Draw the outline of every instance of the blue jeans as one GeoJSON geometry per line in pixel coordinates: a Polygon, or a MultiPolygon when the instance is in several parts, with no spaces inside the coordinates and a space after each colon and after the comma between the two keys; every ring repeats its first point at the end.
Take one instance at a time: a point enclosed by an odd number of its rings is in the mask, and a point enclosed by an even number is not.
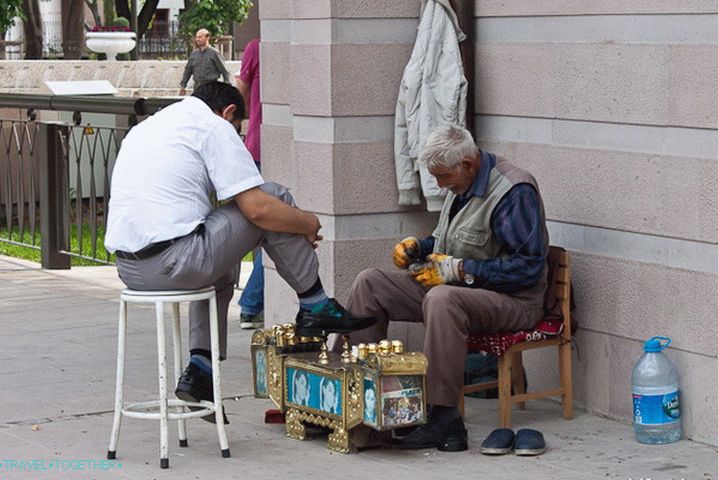
{"type": "Polygon", "coordinates": [[[249,315],[255,315],[263,311],[264,299],[264,277],[262,261],[262,248],[257,248],[252,252],[254,253],[253,266],[253,270],[247,284],[242,293],[238,303],[241,308],[241,313],[249,315]]]}

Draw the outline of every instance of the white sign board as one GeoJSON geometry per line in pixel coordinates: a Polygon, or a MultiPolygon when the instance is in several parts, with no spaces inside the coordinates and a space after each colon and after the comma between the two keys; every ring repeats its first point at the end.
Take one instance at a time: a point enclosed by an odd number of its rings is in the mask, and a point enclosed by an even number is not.
{"type": "Polygon", "coordinates": [[[114,95],[118,93],[117,89],[107,80],[90,80],[86,81],[44,81],[46,92],[53,95],[114,95]]]}

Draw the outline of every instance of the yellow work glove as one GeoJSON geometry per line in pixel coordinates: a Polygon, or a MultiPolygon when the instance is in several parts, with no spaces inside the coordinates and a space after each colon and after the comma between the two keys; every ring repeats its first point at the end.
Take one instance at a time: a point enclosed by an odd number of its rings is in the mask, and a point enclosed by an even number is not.
{"type": "Polygon", "coordinates": [[[422,285],[429,288],[437,285],[459,283],[461,281],[459,271],[459,267],[461,260],[444,254],[432,253],[427,258],[428,262],[414,265],[410,268],[410,272],[416,281],[422,285]]]}
{"type": "Polygon", "coordinates": [[[420,248],[419,240],[415,237],[407,237],[400,242],[394,247],[392,256],[394,264],[401,269],[405,269],[412,263],[419,260],[420,248]]]}

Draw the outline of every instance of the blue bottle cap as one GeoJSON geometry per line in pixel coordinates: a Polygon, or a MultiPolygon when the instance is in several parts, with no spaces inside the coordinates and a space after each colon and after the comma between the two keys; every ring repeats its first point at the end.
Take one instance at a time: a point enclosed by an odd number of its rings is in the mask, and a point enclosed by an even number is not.
{"type": "Polygon", "coordinates": [[[670,345],[671,341],[670,337],[660,336],[654,336],[647,340],[644,344],[644,352],[649,352],[653,353],[661,351],[670,345]],[[661,343],[662,339],[666,343],[661,343]]]}

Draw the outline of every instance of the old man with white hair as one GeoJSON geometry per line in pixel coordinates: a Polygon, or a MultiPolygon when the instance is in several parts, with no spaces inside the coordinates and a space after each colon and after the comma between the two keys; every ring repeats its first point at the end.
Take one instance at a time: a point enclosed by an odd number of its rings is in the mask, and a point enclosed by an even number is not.
{"type": "Polygon", "coordinates": [[[549,242],[541,196],[535,177],[496,154],[478,149],[470,133],[462,127],[448,126],[430,133],[418,159],[437,180],[439,186],[449,190],[436,227],[431,236],[423,239],[409,236],[396,245],[393,251],[393,259],[398,271],[365,270],[357,276],[351,289],[347,308],[356,314],[376,317],[378,321],[375,326],[353,333],[350,338],[352,344],[375,342],[386,337],[389,321],[423,321],[426,328],[423,350],[428,359],[426,399],[430,407],[427,424],[395,442],[398,448],[435,448],[446,451],[467,450],[467,433],[458,409],[467,354],[466,339],[473,334],[531,329],[543,316],[543,300],[547,282],[546,260],[549,242]]]}

